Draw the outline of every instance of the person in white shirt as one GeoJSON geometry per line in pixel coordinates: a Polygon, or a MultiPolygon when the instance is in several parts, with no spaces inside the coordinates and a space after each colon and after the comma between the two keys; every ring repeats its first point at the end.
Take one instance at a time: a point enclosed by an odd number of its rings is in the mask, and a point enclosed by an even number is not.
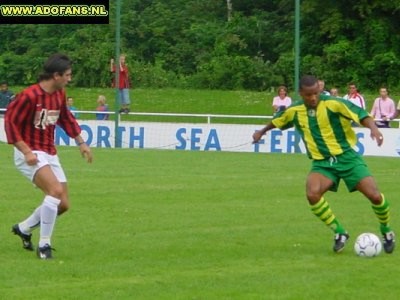
{"type": "Polygon", "coordinates": [[[287,88],[284,86],[280,86],[278,89],[278,95],[273,98],[273,102],[272,104],[274,112],[275,113],[285,109],[292,104],[292,100],[287,94],[287,88]]]}
{"type": "Polygon", "coordinates": [[[364,109],[366,108],[365,103],[364,97],[359,93],[357,88],[355,84],[354,83],[350,83],[348,86],[348,94],[346,94],[343,98],[364,109]]]}

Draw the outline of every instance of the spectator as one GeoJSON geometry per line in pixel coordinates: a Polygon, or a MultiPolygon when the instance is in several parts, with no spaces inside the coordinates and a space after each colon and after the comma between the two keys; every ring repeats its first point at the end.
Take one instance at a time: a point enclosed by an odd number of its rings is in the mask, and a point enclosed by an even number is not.
{"type": "Polygon", "coordinates": [[[329,97],[330,93],[331,92],[326,91],[325,88],[325,84],[324,80],[319,79],[318,82],[319,89],[321,94],[324,95],[328,95],[329,97]]]}
{"type": "Polygon", "coordinates": [[[348,86],[348,94],[346,94],[343,98],[362,108],[366,109],[364,97],[360,94],[355,84],[354,83],[350,83],[348,86]]]}
{"type": "Polygon", "coordinates": [[[398,102],[395,115],[394,114],[393,119],[398,117],[400,114],[400,99],[399,102],[398,102]]]}
{"type": "Polygon", "coordinates": [[[382,87],[379,92],[381,97],[376,98],[371,111],[371,115],[376,119],[375,122],[378,127],[383,128],[389,128],[390,126],[389,121],[396,116],[396,110],[394,101],[388,97],[388,91],[386,87],[382,87]]]}
{"type": "MultiPolygon", "coordinates": [[[[13,100],[14,97],[14,93],[8,89],[8,83],[5,81],[4,81],[0,83],[0,109],[6,109],[9,103],[13,100]]],[[[4,115],[5,113],[5,111],[0,111],[0,115],[4,115]]]]}
{"type": "Polygon", "coordinates": [[[273,98],[273,102],[272,104],[274,112],[275,113],[284,110],[289,106],[291,105],[292,101],[290,97],[288,97],[287,92],[287,88],[284,86],[279,86],[278,89],[278,95],[273,98]]]}
{"type": "Polygon", "coordinates": [[[340,97],[339,92],[337,88],[333,87],[332,89],[331,87],[330,94],[331,96],[336,97],[340,97]]]}
{"type": "MultiPolygon", "coordinates": [[[[119,92],[119,98],[121,107],[119,111],[120,113],[124,112],[125,113],[129,113],[130,100],[129,93],[130,84],[128,67],[126,63],[126,56],[127,55],[121,54],[119,60],[118,71],[119,69],[119,86],[118,84],[119,92]]],[[[117,72],[116,71],[116,66],[114,60],[115,59],[111,59],[110,64],[110,71],[113,73],[117,72]]],[[[117,86],[116,85],[115,82],[115,78],[113,81],[113,87],[117,86]]]]}
{"type": "Polygon", "coordinates": [[[77,109],[74,105],[73,107],[73,98],[71,97],[67,97],[67,107],[72,114],[75,118],[79,118],[79,113],[75,112],[77,111],[77,109]]]}
{"type": "MultiPolygon", "coordinates": [[[[106,103],[106,97],[103,95],[99,95],[98,99],[97,100],[98,105],[96,109],[96,111],[100,112],[104,112],[109,111],[108,106],[106,103]]],[[[97,113],[96,116],[96,120],[108,120],[109,118],[109,114],[101,113],[97,113]]]]}

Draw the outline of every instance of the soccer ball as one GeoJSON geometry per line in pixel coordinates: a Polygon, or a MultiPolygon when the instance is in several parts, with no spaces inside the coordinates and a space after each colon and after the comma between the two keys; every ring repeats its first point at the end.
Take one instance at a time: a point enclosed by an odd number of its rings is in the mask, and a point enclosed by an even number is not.
{"type": "Polygon", "coordinates": [[[354,249],[355,253],[359,256],[366,257],[374,257],[380,254],[380,253],[382,249],[382,244],[379,238],[379,237],[372,233],[363,233],[357,237],[354,247],[354,249]]]}

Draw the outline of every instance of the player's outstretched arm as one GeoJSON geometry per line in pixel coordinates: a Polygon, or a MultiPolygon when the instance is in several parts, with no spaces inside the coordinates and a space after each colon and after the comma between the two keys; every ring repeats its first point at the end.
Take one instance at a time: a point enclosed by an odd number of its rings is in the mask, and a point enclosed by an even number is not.
{"type": "Polygon", "coordinates": [[[361,120],[361,124],[365,127],[369,128],[370,130],[370,135],[372,139],[376,141],[378,146],[381,146],[383,142],[383,136],[379,129],[376,125],[374,121],[371,117],[367,117],[361,120]]]}
{"type": "Polygon", "coordinates": [[[82,157],[86,158],[86,159],[88,163],[92,163],[93,159],[93,156],[89,146],[85,143],[84,143],[80,145],[80,150],[82,157]]]}
{"type": "Polygon", "coordinates": [[[79,136],[75,138],[75,140],[80,149],[80,152],[83,158],[84,157],[87,161],[89,163],[91,163],[93,160],[93,156],[90,148],[83,140],[81,136],[79,136]]]}
{"type": "Polygon", "coordinates": [[[253,144],[256,143],[258,143],[260,139],[261,139],[263,135],[265,135],[268,131],[273,129],[277,127],[271,123],[268,123],[265,127],[260,130],[256,131],[253,135],[253,144]]]}

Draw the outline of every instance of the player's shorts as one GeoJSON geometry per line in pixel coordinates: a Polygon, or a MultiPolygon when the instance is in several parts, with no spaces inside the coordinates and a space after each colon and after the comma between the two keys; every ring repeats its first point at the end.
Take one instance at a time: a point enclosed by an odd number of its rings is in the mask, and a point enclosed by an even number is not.
{"type": "Polygon", "coordinates": [[[347,189],[351,192],[355,191],[357,184],[365,177],[372,176],[363,158],[353,150],[344,152],[343,154],[337,156],[333,156],[328,159],[320,160],[314,160],[312,164],[312,168],[310,172],[314,172],[319,173],[325,176],[333,181],[333,186],[329,189],[332,191],[337,191],[341,178],[346,183],[347,189]]]}
{"type": "Polygon", "coordinates": [[[44,166],[49,165],[59,182],[63,183],[67,182],[65,174],[62,168],[57,155],[50,155],[42,151],[31,151],[37,155],[38,161],[36,165],[31,166],[26,163],[23,153],[18,150],[14,147],[14,161],[17,168],[20,172],[32,182],[37,171],[44,166]]]}
{"type": "Polygon", "coordinates": [[[119,96],[120,104],[123,105],[128,105],[132,102],[130,102],[129,89],[127,88],[123,88],[125,89],[119,89],[119,96]]]}

